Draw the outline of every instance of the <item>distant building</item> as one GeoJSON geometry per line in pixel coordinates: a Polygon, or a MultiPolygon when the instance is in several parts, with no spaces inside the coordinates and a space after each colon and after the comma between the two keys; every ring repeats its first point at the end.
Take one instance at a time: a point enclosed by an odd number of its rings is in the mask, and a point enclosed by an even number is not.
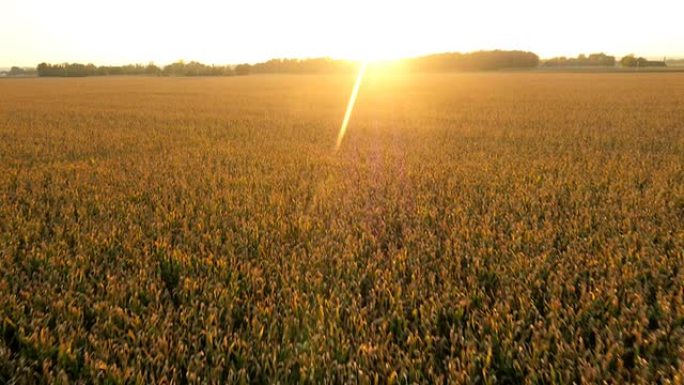
{"type": "Polygon", "coordinates": [[[666,61],[653,61],[642,57],[638,57],[638,58],[633,55],[628,55],[619,60],[622,67],[642,68],[651,67],[667,67],[666,61]]]}
{"type": "Polygon", "coordinates": [[[667,65],[665,61],[654,61],[646,60],[642,65],[642,66],[647,67],[667,67],[667,65]]]}
{"type": "Polygon", "coordinates": [[[683,67],[684,65],[684,59],[668,59],[666,62],[667,65],[671,67],[683,67]]]}

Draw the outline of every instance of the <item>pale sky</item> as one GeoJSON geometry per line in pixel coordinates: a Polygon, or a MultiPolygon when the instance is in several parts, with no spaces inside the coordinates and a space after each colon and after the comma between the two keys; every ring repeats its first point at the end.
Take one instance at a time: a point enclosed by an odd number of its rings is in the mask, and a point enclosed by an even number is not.
{"type": "Polygon", "coordinates": [[[482,49],[518,49],[534,51],[543,58],[560,55],[574,56],[579,53],[604,52],[618,56],[631,53],[652,58],[684,57],[684,0],[635,0],[610,1],[588,0],[558,1],[548,0],[422,1],[322,0],[253,0],[231,1],[120,0],[108,2],[92,0],[0,0],[0,67],[33,66],[43,61],[52,63],[69,62],[92,63],[98,65],[154,62],[163,65],[180,59],[195,60],[208,64],[229,64],[260,61],[278,57],[329,57],[357,59],[382,59],[450,51],[464,52],[482,49]]]}

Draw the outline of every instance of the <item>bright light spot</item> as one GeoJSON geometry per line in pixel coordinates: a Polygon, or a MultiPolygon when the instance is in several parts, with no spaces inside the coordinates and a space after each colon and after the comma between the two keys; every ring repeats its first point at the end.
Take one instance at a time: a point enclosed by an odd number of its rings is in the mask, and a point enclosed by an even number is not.
{"type": "Polygon", "coordinates": [[[336,142],[335,150],[336,152],[339,148],[346,132],[351,115],[357,98],[358,93],[365,71],[366,71],[367,63],[363,62],[360,68],[351,94],[348,102],[346,110],[339,133],[336,142]]]}

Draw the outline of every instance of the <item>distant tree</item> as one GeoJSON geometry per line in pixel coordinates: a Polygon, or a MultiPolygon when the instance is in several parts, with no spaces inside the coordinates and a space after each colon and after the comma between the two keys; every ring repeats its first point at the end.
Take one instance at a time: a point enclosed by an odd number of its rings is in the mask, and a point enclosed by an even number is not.
{"type": "Polygon", "coordinates": [[[249,73],[294,73],[298,74],[313,73],[344,73],[354,71],[358,66],[353,62],[322,57],[323,58],[291,59],[272,59],[265,62],[253,64],[249,68],[249,73]]]}
{"type": "Polygon", "coordinates": [[[539,65],[539,57],[535,54],[531,52],[517,51],[506,51],[497,50],[493,51],[479,51],[465,54],[457,53],[447,53],[437,54],[419,57],[407,60],[408,66],[414,71],[453,71],[466,70],[470,71],[489,70],[520,68],[533,68],[539,65]]]}
{"type": "Polygon", "coordinates": [[[145,68],[145,74],[157,76],[161,74],[162,70],[157,66],[154,63],[150,62],[145,68]]]}
{"type": "Polygon", "coordinates": [[[185,69],[185,65],[184,61],[180,60],[179,61],[168,65],[164,67],[163,72],[164,75],[169,76],[183,76],[184,74],[185,69]]]}
{"type": "Polygon", "coordinates": [[[20,76],[25,74],[25,70],[19,67],[13,66],[8,73],[9,76],[20,76]]]}
{"type": "Polygon", "coordinates": [[[49,71],[49,67],[51,67],[46,63],[44,62],[39,64],[38,65],[36,69],[37,69],[38,76],[50,76],[48,75],[49,71]]]}
{"type": "Polygon", "coordinates": [[[593,53],[595,54],[590,54],[588,58],[587,57],[587,62],[591,65],[612,67],[616,65],[616,60],[614,56],[610,56],[603,53],[593,53]]]}
{"type": "Polygon", "coordinates": [[[86,76],[93,76],[97,75],[97,68],[94,64],[90,63],[85,66],[85,70],[86,76]]]}
{"type": "Polygon", "coordinates": [[[620,63],[621,67],[636,67],[637,65],[638,60],[635,56],[634,54],[630,54],[621,58],[620,63]]]}
{"type": "Polygon", "coordinates": [[[26,75],[50,76],[67,77],[83,76],[134,75],[156,75],[179,76],[231,76],[235,74],[231,66],[209,66],[198,62],[192,61],[186,64],[183,60],[170,64],[162,69],[152,63],[147,65],[135,64],[131,64],[120,66],[102,66],[98,67],[92,64],[69,63],[59,64],[40,63],[35,70],[31,69],[21,69],[17,67],[16,72],[24,71],[26,75]]]}
{"type": "Polygon", "coordinates": [[[88,76],[87,66],[79,63],[74,63],[70,64],[66,63],[64,64],[65,70],[65,75],[63,76],[74,77],[81,77],[88,76]]]}
{"type": "Polygon", "coordinates": [[[603,53],[593,53],[589,55],[581,54],[574,58],[558,57],[545,60],[542,65],[546,67],[572,67],[595,66],[611,67],[615,66],[616,61],[614,56],[610,56],[603,53]]]}
{"type": "Polygon", "coordinates": [[[187,76],[198,76],[203,75],[204,70],[205,66],[199,62],[191,61],[191,62],[185,65],[183,71],[182,70],[182,75],[187,76]]]}
{"type": "Polygon", "coordinates": [[[31,76],[36,75],[36,69],[34,68],[25,68],[14,66],[8,70],[10,71],[4,72],[7,76],[31,76]]]}
{"type": "Polygon", "coordinates": [[[251,65],[247,64],[240,64],[236,66],[234,70],[235,74],[236,75],[240,76],[247,75],[251,72],[251,65]]]}

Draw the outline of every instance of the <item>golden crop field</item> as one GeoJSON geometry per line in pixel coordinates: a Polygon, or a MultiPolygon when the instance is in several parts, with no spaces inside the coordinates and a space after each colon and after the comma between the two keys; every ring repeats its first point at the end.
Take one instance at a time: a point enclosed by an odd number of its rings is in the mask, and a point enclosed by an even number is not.
{"type": "Polygon", "coordinates": [[[537,384],[601,383],[683,384],[684,380],[684,74],[571,74],[511,73],[395,75],[367,73],[342,147],[335,153],[334,145],[354,79],[353,75],[252,76],[225,78],[154,78],[2,79],[0,87],[0,384],[74,383],[128,384],[241,383],[298,383],[405,384],[412,383],[537,384]]]}

